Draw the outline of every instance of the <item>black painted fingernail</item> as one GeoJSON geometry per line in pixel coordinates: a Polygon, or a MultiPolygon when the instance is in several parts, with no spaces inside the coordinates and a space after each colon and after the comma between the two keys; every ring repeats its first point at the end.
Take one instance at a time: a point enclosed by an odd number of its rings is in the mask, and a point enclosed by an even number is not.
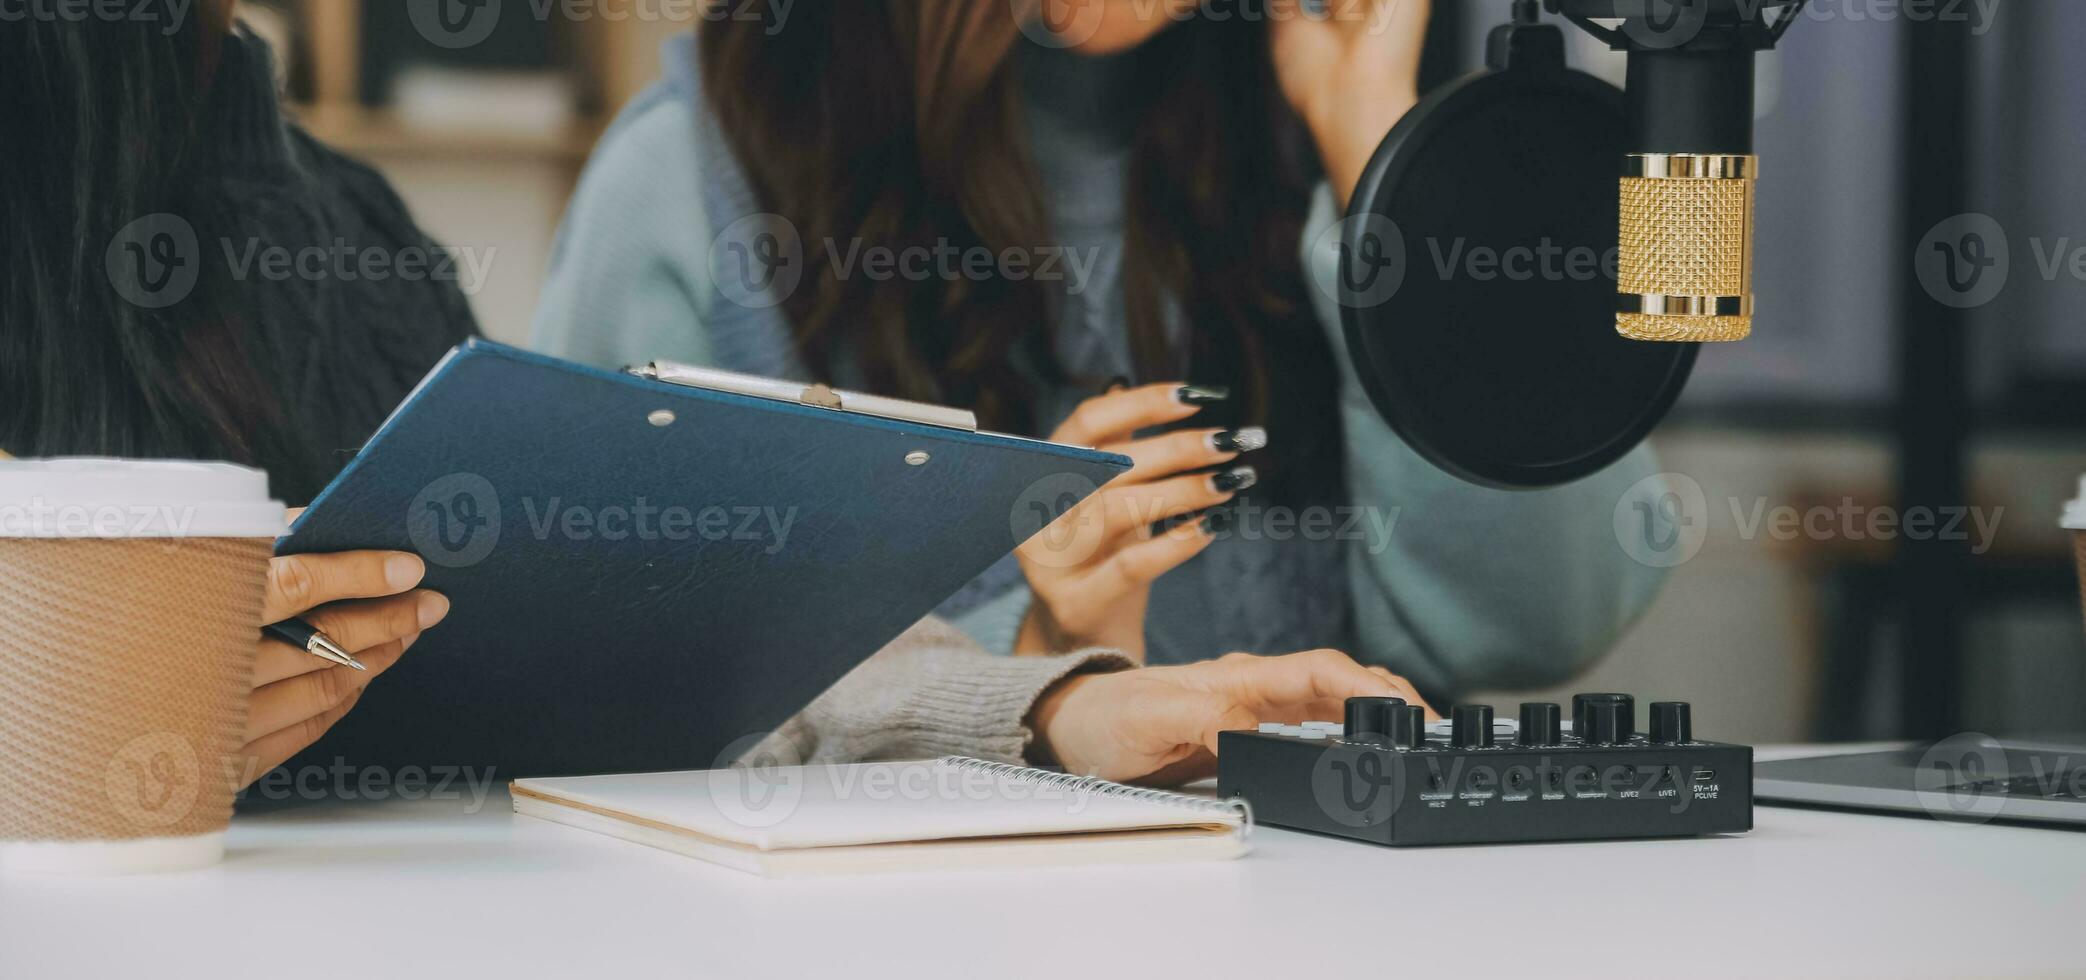
{"type": "Polygon", "coordinates": [[[1265,448],[1268,442],[1266,429],[1258,427],[1248,427],[1240,429],[1212,434],[1211,445],[1214,451],[1224,453],[1239,453],[1256,451],[1265,448]]]}
{"type": "Polygon", "coordinates": [[[1231,526],[1230,511],[1220,511],[1207,512],[1198,523],[1204,534],[1210,536],[1218,536],[1231,526]]]}
{"type": "Polygon", "coordinates": [[[1186,405],[1206,405],[1224,402],[1230,398],[1231,392],[1227,386],[1213,386],[1189,385],[1176,389],[1175,396],[1177,401],[1186,405]]]}
{"type": "Polygon", "coordinates": [[[1253,466],[1240,466],[1215,474],[1211,479],[1211,485],[1219,493],[1230,493],[1245,490],[1255,485],[1258,480],[1258,473],[1253,466]]]}

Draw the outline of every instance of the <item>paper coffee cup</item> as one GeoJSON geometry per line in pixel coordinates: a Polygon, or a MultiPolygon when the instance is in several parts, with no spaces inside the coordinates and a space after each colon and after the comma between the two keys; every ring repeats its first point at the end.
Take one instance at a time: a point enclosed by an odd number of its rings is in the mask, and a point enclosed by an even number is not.
{"type": "Polygon", "coordinates": [[[219,861],[241,772],[238,765],[273,540],[285,530],[285,507],[269,498],[265,473],[227,464],[85,460],[0,461],[0,870],[115,874],[194,867],[219,861]]]}
{"type": "Polygon", "coordinates": [[[2080,479],[2079,496],[2066,504],[2062,522],[2063,526],[2072,532],[2075,554],[2081,582],[2082,611],[2086,611],[2086,476],[2080,479]]]}

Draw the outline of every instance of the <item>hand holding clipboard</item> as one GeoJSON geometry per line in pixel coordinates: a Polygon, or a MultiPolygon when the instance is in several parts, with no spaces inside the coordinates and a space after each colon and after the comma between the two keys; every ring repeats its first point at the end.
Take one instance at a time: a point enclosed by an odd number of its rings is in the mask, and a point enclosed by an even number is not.
{"type": "Polygon", "coordinates": [[[977,430],[969,413],[831,389],[661,363],[623,373],[590,368],[478,340],[451,352],[295,525],[282,553],[409,550],[428,561],[427,587],[453,599],[452,615],[313,752],[363,765],[494,765],[505,775],[708,768],[736,740],[769,732],[855,665],[931,612],[1048,522],[1030,503],[1080,501],[1130,466],[1122,456],[977,430]]]}

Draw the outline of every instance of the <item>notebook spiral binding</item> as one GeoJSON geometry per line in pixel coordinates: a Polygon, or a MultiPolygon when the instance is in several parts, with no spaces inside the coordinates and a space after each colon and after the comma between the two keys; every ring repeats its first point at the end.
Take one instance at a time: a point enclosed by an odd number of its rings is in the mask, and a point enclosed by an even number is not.
{"type": "Polygon", "coordinates": [[[937,760],[940,765],[982,772],[1079,793],[1138,800],[1207,813],[1237,813],[1243,822],[1242,833],[1251,834],[1254,823],[1250,807],[1244,799],[1213,800],[1157,789],[1128,785],[1098,778],[960,756],[947,756],[937,760]]]}

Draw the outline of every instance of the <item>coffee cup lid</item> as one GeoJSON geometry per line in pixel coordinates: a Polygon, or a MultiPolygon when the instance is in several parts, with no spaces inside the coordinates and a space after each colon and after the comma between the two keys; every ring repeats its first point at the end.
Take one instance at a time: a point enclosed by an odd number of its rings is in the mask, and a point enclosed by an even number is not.
{"type": "Polygon", "coordinates": [[[78,458],[74,459],[0,460],[0,539],[137,538],[275,538],[286,531],[285,505],[270,498],[266,472],[226,463],[78,458]]]}
{"type": "Polygon", "coordinates": [[[2086,531],[2086,476],[2080,479],[2079,497],[2067,503],[2064,510],[2062,526],[2070,530],[2086,531]]]}

